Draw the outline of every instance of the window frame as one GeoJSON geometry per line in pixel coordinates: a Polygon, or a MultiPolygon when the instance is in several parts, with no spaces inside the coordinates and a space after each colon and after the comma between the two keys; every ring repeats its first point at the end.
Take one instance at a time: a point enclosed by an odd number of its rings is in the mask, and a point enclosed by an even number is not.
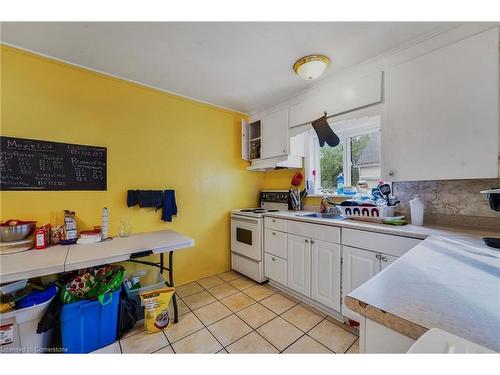
{"type": "MultiPolygon", "coordinates": [[[[352,181],[351,170],[352,166],[351,155],[351,138],[358,136],[381,132],[381,120],[380,116],[374,116],[372,117],[366,117],[358,119],[348,120],[331,123],[330,125],[338,136],[343,147],[343,151],[342,155],[343,161],[343,172],[345,185],[350,186],[352,181]]],[[[316,170],[316,174],[314,184],[314,193],[308,196],[342,196],[335,193],[329,193],[323,192],[321,187],[320,149],[318,139],[314,129],[311,129],[306,132],[304,150],[304,166],[306,177],[306,181],[310,180],[312,173],[312,169],[316,170]]],[[[382,171],[382,158],[381,156],[380,165],[382,171]]],[[[380,143],[380,152],[382,147],[380,143]]]]}

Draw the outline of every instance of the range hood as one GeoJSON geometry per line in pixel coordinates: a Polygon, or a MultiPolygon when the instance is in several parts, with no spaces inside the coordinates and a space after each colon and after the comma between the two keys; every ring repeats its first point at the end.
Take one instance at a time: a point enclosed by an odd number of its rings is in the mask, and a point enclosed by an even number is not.
{"type": "Polygon", "coordinates": [[[294,155],[283,155],[283,156],[261,159],[256,159],[251,161],[251,165],[247,169],[251,171],[266,171],[278,169],[302,169],[302,157],[294,155]]]}

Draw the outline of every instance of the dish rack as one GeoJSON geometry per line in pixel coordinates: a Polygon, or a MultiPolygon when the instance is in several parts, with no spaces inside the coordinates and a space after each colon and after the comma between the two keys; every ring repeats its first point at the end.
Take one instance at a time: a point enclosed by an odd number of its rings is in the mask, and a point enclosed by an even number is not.
{"type": "Polygon", "coordinates": [[[382,219],[386,217],[394,217],[395,206],[378,206],[374,207],[362,206],[338,206],[342,213],[342,215],[348,218],[355,218],[378,219],[382,219]]]}

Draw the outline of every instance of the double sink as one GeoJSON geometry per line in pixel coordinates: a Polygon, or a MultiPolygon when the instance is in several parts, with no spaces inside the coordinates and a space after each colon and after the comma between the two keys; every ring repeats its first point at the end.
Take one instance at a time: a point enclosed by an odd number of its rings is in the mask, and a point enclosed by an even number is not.
{"type": "Polygon", "coordinates": [[[299,217],[316,218],[317,218],[329,220],[333,220],[337,221],[346,219],[345,216],[335,213],[325,213],[313,212],[315,213],[302,214],[298,214],[295,216],[299,217]]]}

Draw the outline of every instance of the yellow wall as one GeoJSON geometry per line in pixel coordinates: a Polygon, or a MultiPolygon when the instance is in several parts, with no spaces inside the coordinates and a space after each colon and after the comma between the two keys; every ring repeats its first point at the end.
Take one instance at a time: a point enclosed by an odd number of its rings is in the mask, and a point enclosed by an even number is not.
{"type": "Polygon", "coordinates": [[[180,284],[229,269],[229,211],[234,208],[256,206],[264,174],[246,171],[247,162],[241,161],[240,122],[242,115],[88,71],[8,47],[1,46],[1,135],[73,143],[104,146],[108,149],[108,191],[1,192],[1,219],[35,219],[41,224],[48,222],[55,224],[64,209],[76,210],[80,228],[85,229],[99,224],[102,207],[107,206],[110,211],[110,233],[115,235],[120,218],[127,217],[131,220],[133,232],[173,229],[192,237],[197,242],[194,248],[178,252],[175,256],[176,269],[175,282],[180,284]],[[175,188],[179,214],[170,224],[160,221],[160,213],[152,210],[126,207],[126,189],[162,189],[175,188]]]}

